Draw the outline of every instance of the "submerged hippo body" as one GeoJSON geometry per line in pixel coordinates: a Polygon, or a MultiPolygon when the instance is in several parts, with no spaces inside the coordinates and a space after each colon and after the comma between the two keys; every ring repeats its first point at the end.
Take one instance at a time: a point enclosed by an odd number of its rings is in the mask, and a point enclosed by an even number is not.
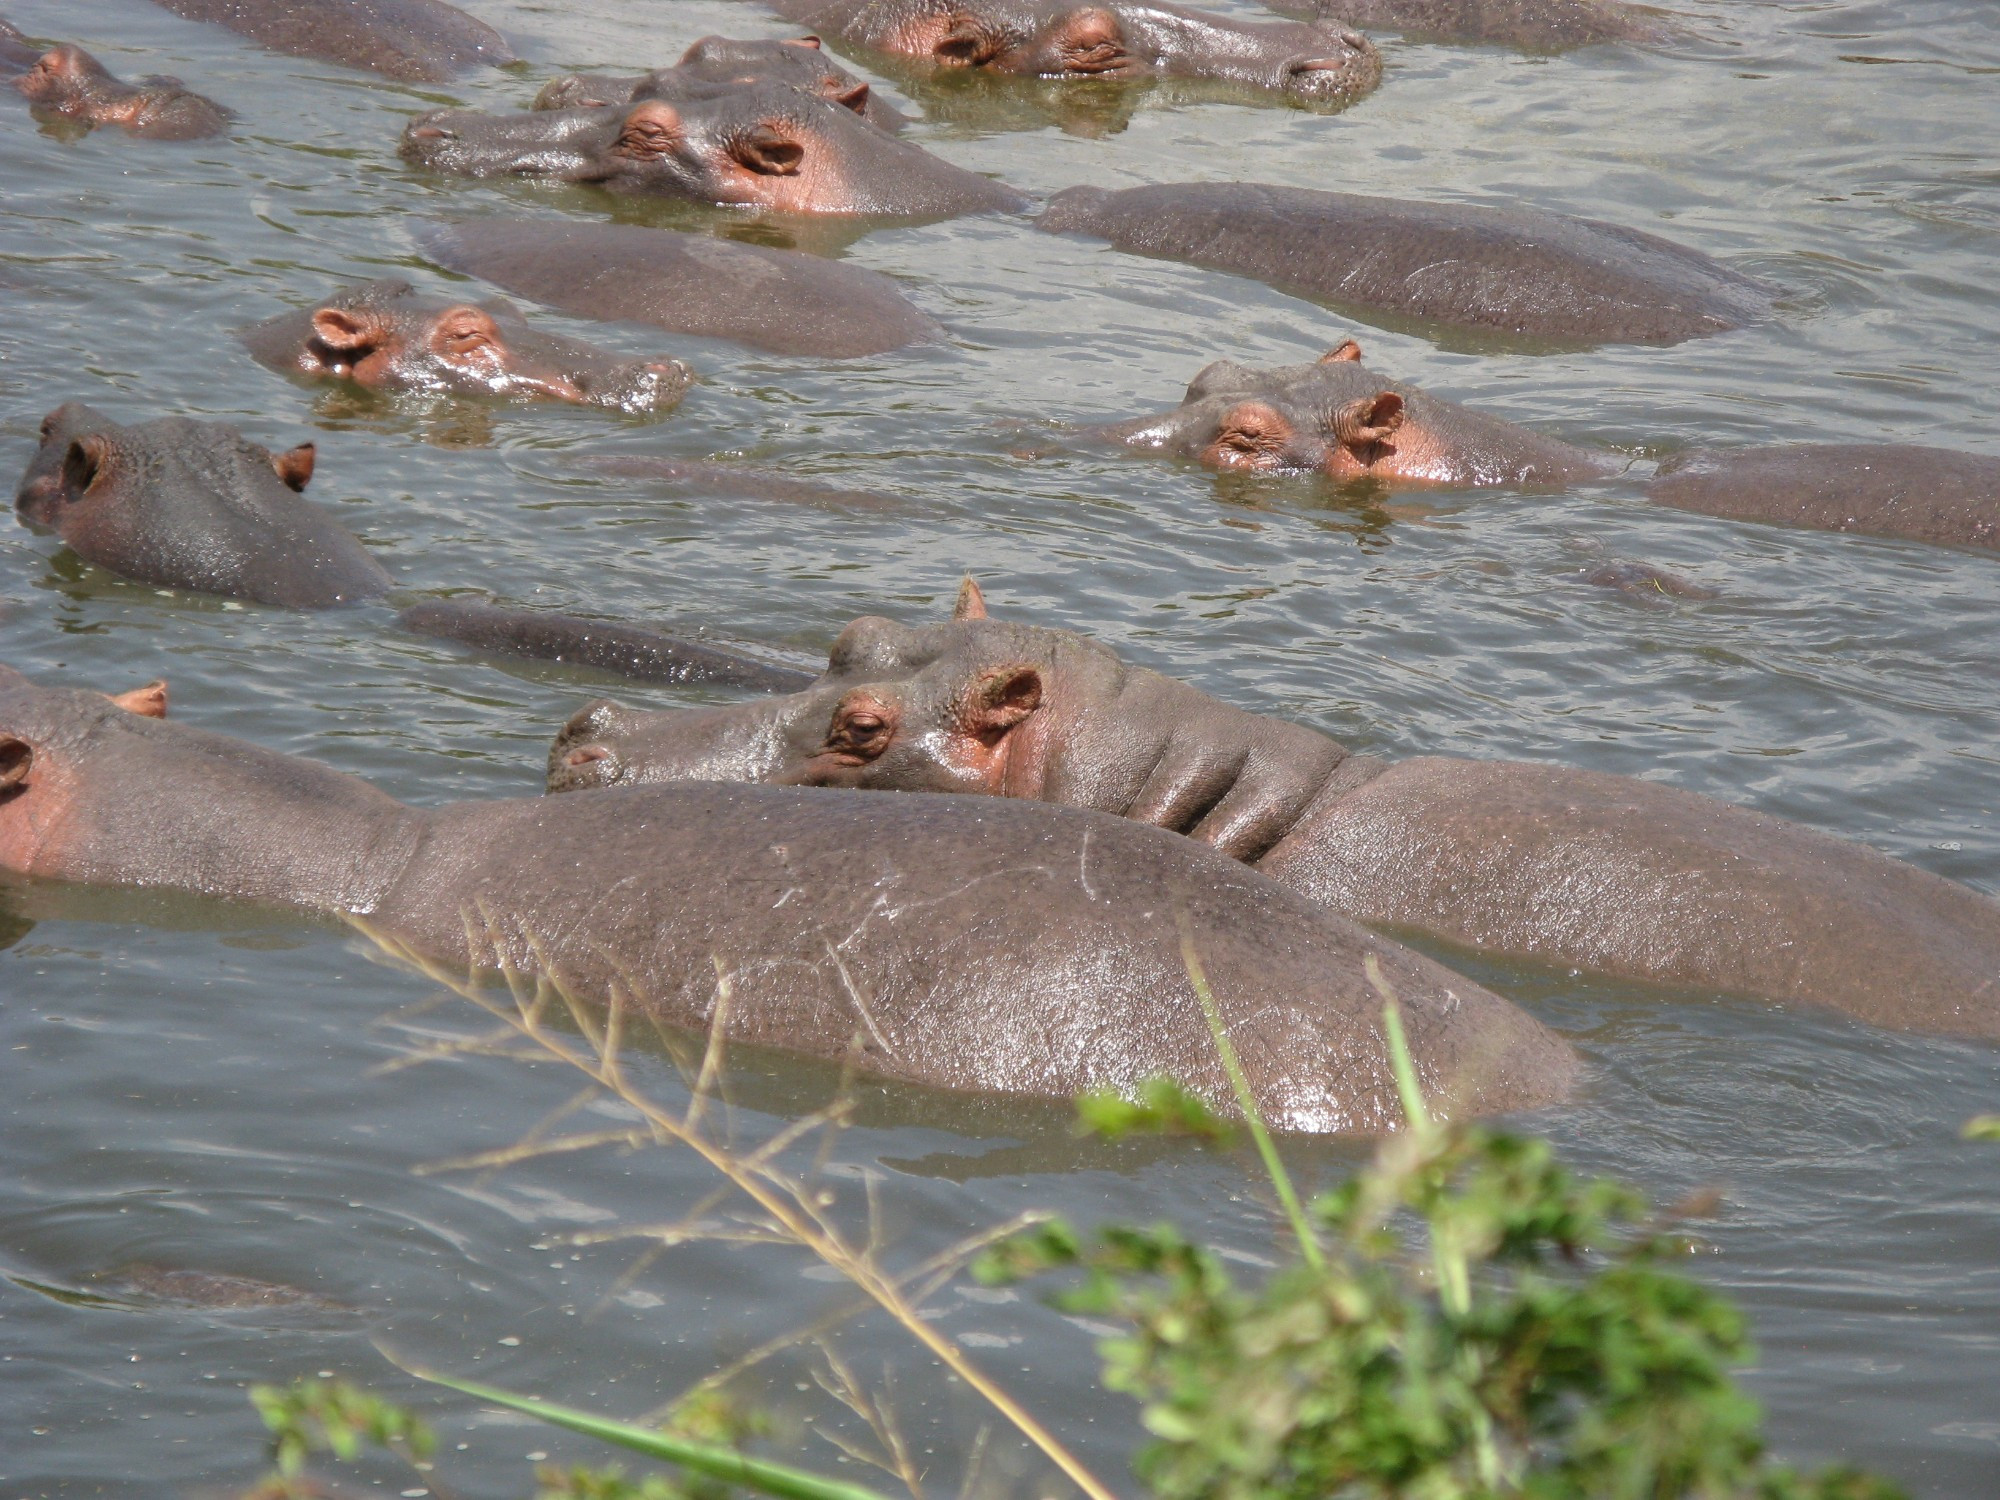
{"type": "Polygon", "coordinates": [[[187,90],[178,79],[164,77],[146,78],[133,85],[119,80],[91,54],[74,45],[62,45],[45,52],[13,84],[37,110],[94,125],[118,125],[131,135],[153,140],[176,141],[202,139],[223,133],[232,116],[213,101],[187,90]]]}
{"type": "Polygon", "coordinates": [[[414,118],[404,132],[400,154],[415,166],[469,176],[549,179],[688,198],[701,203],[799,213],[943,217],[962,213],[1023,209],[1027,200],[1013,190],[951,164],[868,123],[848,108],[778,82],[730,87],[676,101],[654,98],[600,108],[540,110],[502,117],[463,110],[437,111],[414,118]]]}
{"type": "Polygon", "coordinates": [[[154,0],[164,8],[189,20],[220,24],[273,51],[350,66],[408,82],[446,82],[475,67],[504,65],[516,59],[502,36],[491,27],[442,0],[154,0]]]}
{"type": "Polygon", "coordinates": [[[706,96],[721,88],[752,84],[781,84],[833,102],[858,114],[882,130],[899,131],[908,122],[901,112],[875,96],[869,84],[839,66],[821,48],[818,37],[742,40],[710,36],[693,43],[677,64],[639,76],[574,74],[554,79],[537,94],[533,108],[543,110],[624,105],[651,98],[673,102],[706,96]]]}
{"type": "Polygon", "coordinates": [[[878,789],[970,792],[1044,800],[1105,811],[1191,835],[1356,920],[1493,954],[1625,979],[1829,1006],[1881,1025],[2000,1038],[2000,904],[1966,887],[1804,827],[1656,783],[1553,766],[1423,757],[1388,766],[1305,727],[1231,708],[1070,632],[992,622],[971,589],[952,623],[915,630],[873,617],[853,622],[835,644],[820,682],[799,694],[727,708],[636,714],[602,702],[573,717],[551,751],[551,790],[699,778],[878,789]]]}
{"type": "Polygon", "coordinates": [[[776,0],[775,7],[785,18],[845,44],[951,68],[971,68],[1032,77],[1108,80],[1174,79],[1203,81],[1267,91],[1302,105],[1339,106],[1365,95],[1381,81],[1381,56],[1367,40],[1339,22],[1251,22],[1170,4],[1125,0],[1083,3],[1074,0],[776,0]]]}
{"type": "Polygon", "coordinates": [[[258,362],[284,373],[319,379],[348,379],[369,388],[564,400],[636,413],[669,411],[680,401],[693,377],[686,366],[675,360],[623,360],[582,341],[538,331],[502,300],[480,304],[421,296],[406,281],[382,280],[340,292],[307,310],[281,314],[244,329],[240,336],[258,362]]]}
{"type": "Polygon", "coordinates": [[[42,422],[42,442],[17,491],[17,510],[23,522],[51,529],[82,559],[133,580],[287,607],[320,609],[384,593],[391,580],[349,531],[301,494],[312,474],[314,450],[310,443],[276,455],[226,425],[172,417],[123,427],[82,403],[68,403],[42,422]]]}
{"type": "Polygon", "coordinates": [[[727,339],[776,353],[837,358],[864,357],[940,336],[939,326],[903,299],[890,279],[866,269],[800,253],[633,225],[592,225],[549,220],[483,219],[422,229],[415,236],[429,258],[452,270],[482,278],[514,293],[585,318],[643,321],[674,332],[727,339]]]}
{"type": "Polygon", "coordinates": [[[1771,310],[1768,291],[1698,251],[1622,226],[1529,210],[1438,204],[1248,183],[1152,185],[1115,191],[1080,186],[1057,193],[1037,222],[1046,231],[1100,236],[1121,250],[1176,260],[1257,279],[1288,293],[1441,331],[1584,348],[1605,343],[1671,344],[1744,326],[1771,310]]]}
{"type": "Polygon", "coordinates": [[[1168,453],[1222,470],[1261,473],[1313,473],[1340,480],[1369,479],[1391,484],[1455,486],[1508,485],[1557,487],[1603,476],[1618,466],[1594,454],[1376,375],[1362,365],[1360,347],[1349,339],[1316,364],[1259,369],[1221,360],[1197,373],[1179,408],[1169,413],[1091,430],[1088,435],[1138,450],[1168,453]]]}
{"type": "Polygon", "coordinates": [[[1183,965],[1180,929],[1200,957],[1259,1104],[1274,1123],[1298,1131],[1390,1128],[1400,1115],[1380,1035],[1381,1003],[1361,971],[1372,953],[1402,1000],[1426,1088],[1468,1111],[1529,1107],[1562,1097],[1575,1069],[1565,1044],[1503,1000],[1214,853],[1126,821],[1061,809],[969,799],[851,798],[809,790],[704,784],[414,809],[330,768],[184,725],[127,713],[99,694],[41,687],[0,669],[0,871],[72,881],[172,889],[360,918],[383,937],[440,964],[551,973],[582,998],[602,1002],[616,985],[629,1003],[682,1028],[721,1024],[729,1038],[847,1061],[877,1075],[950,1089],[1060,1097],[1169,1072],[1225,1108],[1231,1091],[1183,965]],[[718,975],[731,989],[719,1018],[718,975]]]}
{"type": "Polygon", "coordinates": [[[1279,0],[1270,7],[1284,14],[1336,16],[1352,25],[1396,31],[1414,39],[1459,43],[1503,45],[1534,53],[1556,53],[1606,43],[1659,43],[1676,34],[1664,16],[1649,9],[1615,0],[1279,0]]]}
{"type": "Polygon", "coordinates": [[[1722,517],[2000,551],[2000,459],[1917,445],[1826,444],[1697,453],[1667,461],[1645,492],[1652,502],[1722,517]]]}

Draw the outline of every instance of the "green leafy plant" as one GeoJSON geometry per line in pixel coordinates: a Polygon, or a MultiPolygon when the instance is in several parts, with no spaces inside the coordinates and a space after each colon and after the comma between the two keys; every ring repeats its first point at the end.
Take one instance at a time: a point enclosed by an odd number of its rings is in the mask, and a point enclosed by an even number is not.
{"type": "Polygon", "coordinates": [[[1614,1181],[1574,1178],[1541,1142],[1429,1118],[1391,996],[1385,1004],[1385,1036],[1403,1098],[1407,1129],[1383,1144],[1368,1168],[1299,1212],[1300,1256],[1253,1287],[1240,1286],[1216,1254],[1169,1225],[1107,1227],[1088,1237],[1054,1220],[993,1247],[973,1268],[989,1284],[1062,1270],[1081,1274],[1054,1299],[1066,1310],[1116,1320],[1130,1330],[1103,1343],[1105,1385],[1138,1398],[1152,1442],[1137,1458],[1138,1475],[1160,1500],[1249,1500],[1395,1496],[1418,1500],[1725,1500],[1887,1500],[1893,1487],[1844,1469],[1807,1477],[1767,1463],[1758,1410],[1729,1373],[1751,1357],[1741,1316],[1723,1299],[1669,1268],[1688,1244],[1649,1216],[1640,1195],[1614,1181]]]}

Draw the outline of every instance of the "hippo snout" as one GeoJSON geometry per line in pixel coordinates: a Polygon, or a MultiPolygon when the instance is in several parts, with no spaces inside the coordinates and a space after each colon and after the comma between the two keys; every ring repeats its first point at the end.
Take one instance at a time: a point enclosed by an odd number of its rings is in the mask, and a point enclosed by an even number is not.
{"type": "Polygon", "coordinates": [[[1351,30],[1341,29],[1326,32],[1323,45],[1288,59],[1280,68],[1280,81],[1288,96],[1303,102],[1326,102],[1345,101],[1372,90],[1380,81],[1382,66],[1379,52],[1364,36],[1351,30]]]}
{"type": "Polygon", "coordinates": [[[412,141],[454,140],[458,138],[456,131],[444,123],[448,111],[440,109],[417,117],[406,127],[405,138],[412,141]]]}
{"type": "Polygon", "coordinates": [[[660,412],[669,410],[680,401],[695,379],[692,369],[680,360],[666,359],[621,365],[598,380],[585,378],[581,383],[586,400],[632,413],[660,412]]]}

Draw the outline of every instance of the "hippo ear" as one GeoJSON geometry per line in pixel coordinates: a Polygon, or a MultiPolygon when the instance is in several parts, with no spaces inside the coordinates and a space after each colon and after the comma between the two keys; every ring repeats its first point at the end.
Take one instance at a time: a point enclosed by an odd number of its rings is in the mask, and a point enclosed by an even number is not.
{"type": "Polygon", "coordinates": [[[1348,338],[1322,356],[1317,363],[1322,364],[1341,362],[1360,362],[1363,357],[1361,348],[1356,340],[1348,338]]]}
{"type": "Polygon", "coordinates": [[[271,464],[278,478],[293,491],[304,492],[315,470],[316,444],[307,442],[285,451],[271,455],[271,464]]]}
{"type": "Polygon", "coordinates": [[[1108,9],[1096,6],[1079,9],[1065,19],[1054,39],[1057,46],[1065,51],[1087,53],[1100,49],[1116,49],[1123,46],[1122,30],[1116,14],[1108,9]]]}
{"type": "Polygon", "coordinates": [[[1032,664],[1018,663],[987,670],[980,675],[967,691],[959,706],[959,727],[962,732],[993,742],[1030,716],[1041,704],[1043,689],[1041,673],[1032,664]]]}
{"type": "Polygon", "coordinates": [[[87,434],[70,442],[63,461],[62,482],[65,493],[72,497],[78,497],[85,493],[95,481],[102,466],[110,455],[110,445],[106,438],[97,434],[87,434]]]}
{"type": "Polygon", "coordinates": [[[1334,434],[1341,444],[1351,447],[1382,441],[1395,433],[1404,422],[1404,403],[1402,397],[1393,392],[1384,391],[1343,405],[1333,415],[1334,434]]]}
{"type": "Polygon", "coordinates": [[[168,687],[165,680],[156,680],[144,686],[111,696],[111,701],[124,711],[143,717],[165,720],[168,710],[168,687]]]}
{"type": "Polygon", "coordinates": [[[29,774],[34,758],[34,749],[27,741],[11,735],[0,735],[0,790],[7,790],[21,785],[29,774]]]}
{"type": "Polygon", "coordinates": [[[952,616],[953,620],[988,619],[988,612],[982,591],[974,579],[968,574],[961,581],[952,616]]]}
{"type": "Polygon", "coordinates": [[[811,34],[797,38],[785,39],[784,45],[788,45],[815,50],[822,50],[822,40],[819,36],[811,34]]]}
{"type": "Polygon", "coordinates": [[[805,146],[776,122],[766,121],[758,124],[731,142],[732,152],[743,165],[762,175],[781,176],[798,175],[805,156],[805,146]]]}
{"type": "Polygon", "coordinates": [[[865,114],[870,96],[870,85],[865,82],[857,82],[851,86],[836,92],[830,96],[832,101],[857,114],[865,114]]]}
{"type": "Polygon", "coordinates": [[[336,306],[324,306],[315,310],[311,318],[315,339],[326,347],[342,353],[356,353],[372,348],[381,341],[381,330],[376,319],[364,312],[336,306]]]}

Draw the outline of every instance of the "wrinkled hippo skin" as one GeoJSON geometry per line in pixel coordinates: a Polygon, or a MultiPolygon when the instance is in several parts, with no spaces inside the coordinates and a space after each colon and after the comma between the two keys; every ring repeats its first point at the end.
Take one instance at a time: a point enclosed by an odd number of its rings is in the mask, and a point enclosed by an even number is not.
{"type": "Polygon", "coordinates": [[[601,702],[575,715],[551,750],[551,790],[700,777],[817,786],[982,793],[1088,807],[1190,835],[1355,920],[1496,955],[1633,980],[1825,1005],[1884,1026],[2000,1038],[2000,904],[1966,887],[1802,826],[1648,781],[1550,766],[1425,756],[1388,766],[1305,727],[1233,709],[1178,681],[1126,665],[1108,650],[1074,633],[990,621],[970,585],[953,622],[919,629],[864,617],[841,634],[819,684],[796,695],[718,709],[638,714],[601,702]]]}
{"type": "Polygon", "coordinates": [[[1510,1004],[1392,942],[1375,937],[1225,857],[1131,822],[1072,810],[967,798],[860,798],[804,789],[688,784],[414,809],[325,766],[186,725],[127,713],[99,694],[40,686],[0,668],[0,870],[62,880],[171,889],[359,918],[385,939],[439,964],[552,974],[586,1000],[604,1001],[613,989],[670,1025],[703,1029],[718,1021],[718,972],[732,987],[722,1026],[728,1038],[847,1061],[880,1076],[948,1089],[1063,1098],[1168,1072],[1224,1108],[1232,1094],[1183,963],[1181,930],[1200,957],[1261,1109],[1274,1124],[1296,1131],[1390,1129],[1400,1114],[1380,1034],[1381,1003],[1361,971],[1373,953],[1401,999],[1425,1087],[1467,1112],[1534,1107],[1563,1097],[1576,1067],[1567,1046],[1510,1004]]]}
{"type": "Polygon", "coordinates": [[[403,133],[400,155],[421,168],[477,177],[541,178],[675,196],[713,205],[807,214],[871,214],[923,217],[1024,209],[1028,201],[1013,189],[962,169],[877,128],[843,106],[781,83],[731,86],[677,102],[650,98],[624,105],[492,115],[462,110],[439,110],[414,118],[403,133]]]}
{"type": "Polygon", "coordinates": [[[1381,56],[1365,38],[1338,22],[1254,22],[1167,4],[1125,0],[1085,3],[1068,0],[774,0],[783,17],[848,45],[921,60],[947,68],[977,68],[1024,76],[1111,80],[1162,78],[1212,81],[1278,93],[1292,103],[1317,106],[1343,105],[1371,91],[1381,81],[1381,56]]]}
{"type": "Polygon", "coordinates": [[[898,131],[908,122],[901,112],[874,96],[870,85],[839,66],[823,50],[817,37],[745,40],[709,36],[695,42],[674,66],[635,76],[572,74],[550,81],[537,96],[532,107],[537,110],[604,107],[654,99],[672,102],[707,96],[719,89],[748,84],[783,84],[847,108],[883,130],[898,131]]]}
{"type": "Polygon", "coordinates": [[[1198,372],[1178,408],[1169,413],[1085,431],[1085,436],[1139,450],[1165,453],[1221,470],[1257,473],[1311,473],[1337,480],[1370,480],[1394,485],[1560,487],[1612,473],[1618,466],[1601,457],[1377,375],[1363,366],[1359,344],[1348,339],[1316,364],[1260,369],[1220,360],[1198,372]]]}
{"type": "Polygon", "coordinates": [[[1659,43],[1677,34],[1665,16],[1649,9],[1612,0],[1280,0],[1270,8],[1287,14],[1336,16],[1352,25],[1398,31],[1413,39],[1508,46],[1531,53],[1551,54],[1604,43],[1659,43]]]}
{"type": "Polygon", "coordinates": [[[728,339],[774,353],[839,358],[872,356],[941,335],[939,326],[904,300],[892,281],[870,270],[809,255],[633,225],[595,225],[546,220],[483,219],[421,229],[415,237],[429,257],[442,266],[491,281],[507,290],[585,318],[643,321],[673,332],[728,339]]]}
{"type": "Polygon", "coordinates": [[[631,680],[672,685],[713,685],[767,692],[795,691],[815,681],[812,673],[778,665],[731,650],[629,626],[551,611],[513,609],[465,599],[430,600],[399,612],[395,623],[413,633],[455,641],[481,651],[612,671],[631,680]]]}
{"type": "Polygon", "coordinates": [[[154,0],[164,8],[189,20],[220,24],[273,51],[350,66],[408,82],[446,82],[473,68],[514,62],[514,55],[498,31],[442,0],[154,0]]]}
{"type": "Polygon", "coordinates": [[[585,342],[536,330],[509,305],[498,299],[479,304],[418,295],[407,281],[383,280],[338,292],[310,309],[281,314],[242,330],[239,336],[258,362],[280,372],[310,378],[351,380],[367,388],[547,399],[602,406],[635,414],[668,412],[678,404],[693,378],[688,367],[676,360],[624,360],[585,342]]]}
{"type": "Polygon", "coordinates": [[[1733,451],[1700,452],[1667,461],[1645,492],[1649,501],[1720,517],[2000,551],[2000,459],[1917,445],[1817,444],[1733,451]]]}
{"type": "Polygon", "coordinates": [[[13,84],[39,111],[95,125],[117,125],[136,137],[169,142],[209,138],[225,131],[232,114],[206,97],[188,91],[177,78],[152,77],[130,85],[116,78],[95,57],[80,47],[66,44],[47,50],[13,84]]]}
{"type": "Polygon", "coordinates": [[[300,494],[312,475],[314,450],[310,443],[277,455],[249,441],[229,425],[173,417],[122,427],[85,404],[71,402],[50,413],[41,426],[41,445],[17,489],[17,512],[24,523],[49,528],[83,560],[137,581],[291,608],[324,608],[380,594],[391,585],[386,573],[347,530],[300,494]]]}
{"type": "Polygon", "coordinates": [[[1444,331],[1574,347],[1614,343],[1672,344],[1741,327],[1771,310],[1768,290],[1695,250],[1625,227],[1524,209],[1437,204],[1249,183],[1157,184],[1117,191],[1078,186],[1055,195],[1037,222],[1046,231],[1103,237],[1120,249],[1255,278],[1283,291],[1444,331]]]}

